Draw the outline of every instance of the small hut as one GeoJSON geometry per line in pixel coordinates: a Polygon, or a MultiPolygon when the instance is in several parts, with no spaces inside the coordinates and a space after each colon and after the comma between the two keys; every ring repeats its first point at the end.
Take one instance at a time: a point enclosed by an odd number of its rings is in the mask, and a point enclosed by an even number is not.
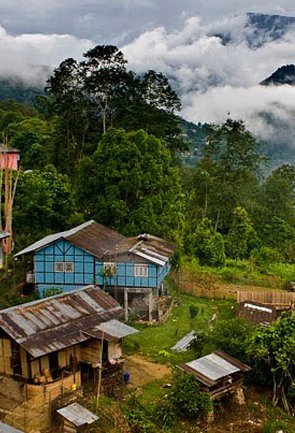
{"type": "Polygon", "coordinates": [[[247,320],[250,324],[255,325],[262,324],[260,325],[267,326],[271,323],[277,319],[282,311],[278,310],[274,305],[263,305],[265,304],[249,301],[244,301],[239,303],[238,312],[238,316],[247,320]]]}
{"type": "Polygon", "coordinates": [[[0,165],[2,170],[8,169],[12,169],[13,170],[18,171],[19,167],[20,157],[20,151],[17,149],[4,144],[0,145],[0,165]]]}
{"type": "Polygon", "coordinates": [[[247,365],[234,358],[222,351],[216,351],[208,355],[184,364],[180,364],[178,367],[184,371],[195,376],[196,379],[200,384],[202,390],[208,392],[212,400],[217,400],[228,394],[237,394],[243,397],[243,393],[242,389],[244,374],[252,369],[247,365]]]}
{"type": "Polygon", "coordinates": [[[98,420],[98,417],[87,409],[77,403],[73,403],[56,411],[61,416],[63,424],[63,431],[66,433],[76,433],[85,432],[89,431],[89,426],[93,423],[98,420]]]}

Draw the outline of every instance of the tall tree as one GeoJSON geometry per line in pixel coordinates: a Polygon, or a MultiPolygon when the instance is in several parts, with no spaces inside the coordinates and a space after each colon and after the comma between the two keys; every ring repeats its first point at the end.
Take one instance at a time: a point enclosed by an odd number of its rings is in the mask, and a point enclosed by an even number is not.
{"type": "Polygon", "coordinates": [[[248,350],[249,354],[258,364],[266,372],[272,377],[273,385],[273,403],[276,405],[281,403],[286,411],[294,416],[295,412],[295,335],[295,318],[292,313],[288,313],[268,327],[260,327],[255,330],[253,335],[250,339],[248,350]]]}
{"type": "Polygon", "coordinates": [[[233,220],[231,227],[226,238],[226,247],[228,255],[233,258],[238,259],[242,259],[248,257],[251,251],[254,247],[256,242],[256,234],[253,228],[252,223],[250,219],[246,210],[238,206],[234,211],[233,220]]]}
{"type": "Polygon", "coordinates": [[[14,223],[17,239],[19,244],[31,242],[51,232],[60,231],[69,227],[74,223],[76,215],[73,196],[69,181],[66,175],[59,174],[53,166],[48,166],[42,171],[35,170],[28,172],[23,172],[20,177],[15,200],[14,223]]]}
{"type": "Polygon", "coordinates": [[[207,200],[207,214],[214,222],[215,226],[215,230],[219,229],[224,233],[228,232],[231,222],[234,208],[241,206],[250,211],[254,205],[259,185],[259,179],[261,164],[264,160],[263,156],[259,151],[259,145],[250,133],[247,131],[243,122],[228,119],[222,126],[210,126],[207,145],[204,149],[202,158],[197,168],[203,172],[207,172],[210,180],[210,189],[207,181],[204,182],[208,190],[202,193],[207,194],[207,198],[203,202],[207,200]]]}
{"type": "Polygon", "coordinates": [[[257,197],[257,205],[254,214],[253,220],[256,230],[259,234],[262,241],[267,246],[278,249],[288,261],[295,262],[295,247],[294,249],[295,236],[295,167],[291,165],[284,165],[272,171],[262,184],[260,193],[257,197]]]}
{"type": "Polygon", "coordinates": [[[81,77],[83,81],[83,89],[92,101],[99,105],[102,117],[102,129],[104,134],[106,131],[106,119],[107,113],[112,111],[113,101],[123,95],[134,78],[132,72],[128,73],[125,66],[127,62],[124,58],[123,54],[117,47],[110,45],[99,45],[84,54],[85,61],[81,62],[81,77]]]}
{"type": "Polygon", "coordinates": [[[98,45],[84,54],[84,60],[80,62],[70,58],[63,61],[50,78],[47,86],[48,104],[44,100],[42,105],[47,113],[58,114],[55,139],[56,147],[56,158],[55,163],[61,170],[70,174],[74,172],[82,155],[92,153],[102,133],[105,133],[108,127],[119,127],[128,130],[144,129],[160,138],[165,139],[166,145],[176,152],[185,146],[178,120],[175,113],[180,107],[180,101],[163,74],[151,71],[138,75],[127,69],[127,63],[122,53],[117,47],[110,45],[98,45]],[[59,167],[65,159],[70,160],[70,164],[59,167]]]}
{"type": "Polygon", "coordinates": [[[128,133],[122,130],[109,129],[103,137],[95,153],[93,158],[84,158],[81,164],[79,180],[79,200],[85,213],[95,216],[98,221],[113,227],[126,234],[135,234],[141,231],[151,232],[157,235],[161,235],[174,239],[182,235],[183,225],[183,204],[178,169],[173,167],[171,154],[167,149],[164,142],[148,134],[142,130],[128,133]]]}

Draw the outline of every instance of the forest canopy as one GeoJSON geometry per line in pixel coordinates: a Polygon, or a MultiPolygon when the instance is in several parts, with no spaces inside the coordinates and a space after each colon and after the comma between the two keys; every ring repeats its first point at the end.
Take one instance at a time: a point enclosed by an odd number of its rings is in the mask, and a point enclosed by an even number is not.
{"type": "Polygon", "coordinates": [[[125,234],[134,235],[141,231],[149,232],[176,242],[183,253],[198,260],[203,265],[223,267],[227,258],[249,260],[255,263],[272,260],[293,263],[295,259],[294,243],[295,239],[295,167],[286,164],[270,171],[259,144],[245,126],[244,121],[229,118],[221,125],[207,125],[202,133],[206,138],[206,147],[200,144],[199,159],[194,166],[184,165],[182,157],[190,140],[184,133],[182,120],[177,114],[180,108],[180,100],[167,78],[160,72],[150,70],[142,74],[133,73],[119,48],[111,45],[99,45],[85,53],[83,60],[65,59],[53,72],[47,83],[45,95],[39,97],[35,107],[11,102],[0,103],[0,128],[10,145],[20,150],[22,172],[15,200],[14,233],[16,248],[49,233],[71,227],[74,223],[93,218],[125,234]]]}

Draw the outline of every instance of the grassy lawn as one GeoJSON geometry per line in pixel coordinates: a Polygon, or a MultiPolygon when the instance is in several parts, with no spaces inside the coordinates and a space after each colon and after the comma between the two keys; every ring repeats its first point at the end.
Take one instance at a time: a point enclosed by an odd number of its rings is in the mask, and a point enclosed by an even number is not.
{"type": "Polygon", "coordinates": [[[201,299],[188,295],[180,295],[180,301],[179,305],[175,306],[170,317],[166,323],[161,325],[151,325],[137,324],[133,325],[141,332],[126,338],[124,345],[124,352],[129,355],[135,353],[145,356],[151,360],[164,363],[168,362],[172,364],[183,362],[194,359],[195,355],[191,350],[181,353],[176,353],[170,350],[173,345],[185,335],[192,330],[199,332],[208,328],[208,322],[216,313],[216,320],[221,320],[228,319],[234,316],[235,312],[235,304],[230,301],[201,299]],[[191,320],[189,307],[192,305],[198,306],[198,313],[196,317],[191,320]]]}

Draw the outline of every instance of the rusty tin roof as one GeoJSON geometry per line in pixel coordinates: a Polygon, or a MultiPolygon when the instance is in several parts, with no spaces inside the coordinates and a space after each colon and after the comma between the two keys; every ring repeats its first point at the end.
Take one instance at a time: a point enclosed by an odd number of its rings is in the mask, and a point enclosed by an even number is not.
{"type": "Polygon", "coordinates": [[[120,319],[124,317],[124,310],[113,298],[102,290],[95,286],[90,286],[67,293],[17,306],[0,311],[0,327],[14,340],[19,344],[34,357],[39,357],[54,351],[60,350],[86,340],[90,338],[91,331],[103,322],[108,322],[112,319],[120,319]]]}
{"type": "Polygon", "coordinates": [[[37,251],[61,239],[64,239],[85,250],[97,257],[100,257],[122,240],[124,237],[118,233],[92,220],[89,221],[69,230],[49,235],[22,250],[15,255],[15,257],[37,251]]]}
{"type": "Polygon", "coordinates": [[[0,151],[1,155],[3,153],[14,153],[19,154],[20,152],[20,150],[6,145],[4,144],[0,144],[0,151]]]}
{"type": "Polygon", "coordinates": [[[279,315],[279,313],[274,305],[263,305],[265,304],[249,301],[244,301],[239,303],[238,310],[238,316],[243,318],[247,320],[251,323],[255,325],[257,324],[261,324],[265,326],[269,325],[270,323],[276,320],[279,315]]]}
{"type": "Polygon", "coordinates": [[[166,241],[158,237],[148,234],[142,234],[135,237],[124,238],[111,250],[106,252],[105,256],[107,257],[111,256],[114,257],[119,256],[122,254],[132,254],[136,256],[159,265],[164,266],[169,259],[174,253],[174,248],[173,244],[166,241]]]}

